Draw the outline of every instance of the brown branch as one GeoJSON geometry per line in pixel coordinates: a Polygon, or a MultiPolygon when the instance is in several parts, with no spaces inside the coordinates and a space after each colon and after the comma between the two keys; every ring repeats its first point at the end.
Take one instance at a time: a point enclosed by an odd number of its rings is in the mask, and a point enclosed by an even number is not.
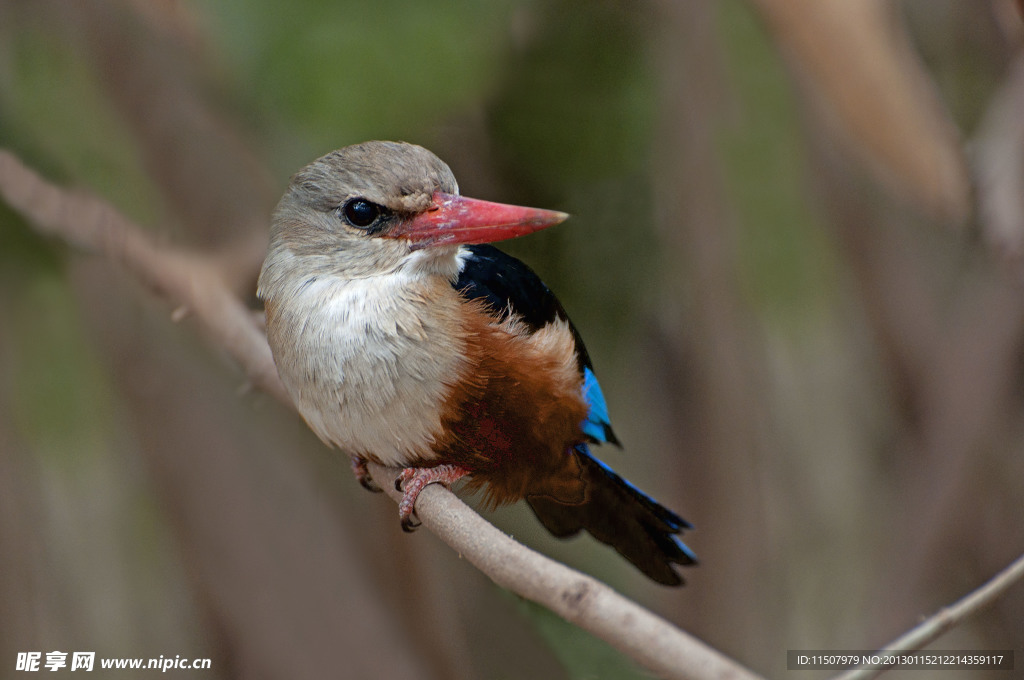
{"type": "Polygon", "coordinates": [[[1024,166],[1021,162],[1021,151],[1024,146],[1024,118],[1020,114],[1024,104],[1024,49],[1009,64],[1005,80],[990,101],[974,141],[979,214],[982,232],[990,244],[1015,267],[1018,276],[1024,266],[1024,166]]]}
{"type": "MultiPolygon", "coordinates": [[[[20,162],[14,155],[0,148],[0,196],[40,232],[117,262],[173,307],[175,319],[187,311],[213,343],[231,353],[255,385],[293,407],[279,379],[264,335],[240,300],[230,293],[213,260],[200,254],[156,246],[144,232],[100,198],[55,187],[20,162]]],[[[597,581],[530,550],[499,531],[444,488],[433,484],[420,497],[416,510],[421,522],[498,584],[523,597],[539,603],[630,655],[636,662],[665,678],[727,678],[752,680],[760,677],[597,581]]],[[[385,468],[376,468],[379,478],[388,478],[385,468]]]]}
{"type": "Polygon", "coordinates": [[[241,302],[229,292],[228,287],[213,261],[198,254],[157,246],[145,233],[106,202],[89,194],[62,189],[47,182],[8,151],[0,149],[0,196],[43,234],[59,238],[80,249],[102,255],[123,266],[140,281],[172,306],[176,320],[190,313],[214,344],[227,350],[238,362],[251,382],[289,406],[290,401],[278,376],[264,334],[241,302]]]}
{"type": "Polygon", "coordinates": [[[803,88],[806,99],[834,130],[833,139],[846,142],[847,149],[862,159],[886,189],[893,190],[936,217],[960,224],[970,212],[970,184],[957,129],[936,93],[936,88],[891,4],[880,0],[824,3],[813,0],[757,0],[752,4],[760,11],[803,88]]]}
{"type": "MultiPolygon", "coordinates": [[[[720,678],[753,679],[759,677],[705,644],[621,595],[597,580],[527,548],[502,532],[441,486],[429,485],[420,496],[416,507],[417,515],[423,524],[500,586],[548,608],[563,618],[611,644],[660,677],[669,678],[720,678]]],[[[372,475],[379,480],[392,480],[399,471],[371,464],[372,475]]],[[[403,497],[391,484],[381,483],[381,487],[397,502],[403,497]]]]}
{"type": "MultiPolygon", "coordinates": [[[[948,631],[991,604],[1012,586],[1024,580],[1024,555],[1021,556],[985,584],[953,604],[942,609],[879,651],[879,655],[904,651],[912,651],[921,649],[948,631]]],[[[867,680],[877,676],[889,668],[862,667],[849,670],[837,676],[834,680],[867,680]]]]}

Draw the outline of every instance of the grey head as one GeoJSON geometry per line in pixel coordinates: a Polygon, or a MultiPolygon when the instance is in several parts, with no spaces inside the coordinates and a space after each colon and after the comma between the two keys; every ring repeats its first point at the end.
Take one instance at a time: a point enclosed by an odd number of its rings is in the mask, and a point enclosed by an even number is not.
{"type": "MultiPolygon", "coordinates": [[[[272,289],[278,278],[295,274],[299,268],[303,275],[334,274],[350,279],[396,272],[417,256],[408,242],[401,239],[383,238],[395,226],[428,208],[435,192],[458,194],[458,185],[449,167],[435,155],[421,146],[402,142],[370,141],[333,151],[310,163],[295,174],[273,214],[270,249],[260,279],[261,292],[272,289]]],[[[454,256],[456,247],[430,254],[431,259],[454,256]]]]}

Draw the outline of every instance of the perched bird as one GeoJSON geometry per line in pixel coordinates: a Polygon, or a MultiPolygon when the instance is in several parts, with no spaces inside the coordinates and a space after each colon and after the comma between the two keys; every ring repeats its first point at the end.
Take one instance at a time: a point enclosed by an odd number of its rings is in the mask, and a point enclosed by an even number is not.
{"type": "Polygon", "coordinates": [[[281,379],[309,427],[326,443],[350,455],[358,481],[373,490],[366,461],[403,469],[394,484],[404,492],[399,514],[404,529],[412,530],[416,497],[428,483],[451,483],[465,476],[469,489],[481,489],[492,506],[525,499],[544,526],[559,538],[585,531],[611,546],[652,579],[667,586],[683,583],[674,566],[696,564],[694,555],[676,536],[690,524],[628,483],[590,453],[591,443],[617,443],[588,352],[560,303],[530,268],[487,243],[530,233],[563,222],[565,213],[492,203],[459,196],[457,183],[448,166],[428,150],[412,144],[374,141],[347,147],[321,157],[296,173],[274,213],[269,250],[259,281],[259,295],[265,303],[268,338],[281,379]]]}

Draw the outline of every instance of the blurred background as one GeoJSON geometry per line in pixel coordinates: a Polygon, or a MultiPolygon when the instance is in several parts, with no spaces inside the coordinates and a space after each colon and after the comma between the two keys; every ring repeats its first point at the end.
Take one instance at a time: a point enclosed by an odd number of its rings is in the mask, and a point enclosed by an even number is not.
{"type": "MultiPolygon", "coordinates": [[[[0,143],[55,183],[97,193],[164,242],[218,257],[228,281],[252,305],[271,210],[292,171],[329,150],[370,138],[422,143],[450,163],[466,195],[568,211],[573,219],[556,229],[508,245],[556,290],[587,341],[625,449],[600,452],[614,468],[697,525],[685,538],[703,560],[682,589],[659,588],[589,537],[562,542],[547,536],[523,506],[487,515],[523,542],[598,577],[762,674],[783,675],[787,649],[874,649],[987,579],[1024,550],[1024,35],[1020,4],[1011,0],[729,0],[255,1],[225,0],[0,0],[0,143]]],[[[212,670],[173,673],[206,678],[639,678],[645,675],[607,645],[497,588],[426,531],[404,536],[392,501],[361,491],[343,458],[323,447],[292,412],[251,389],[232,362],[116,266],[39,236],[7,206],[0,207],[0,678],[13,677],[17,651],[95,651],[98,656],[213,658],[212,670]]],[[[942,638],[935,648],[1009,649],[1024,663],[1024,590],[1019,586],[982,615],[942,638]]]]}

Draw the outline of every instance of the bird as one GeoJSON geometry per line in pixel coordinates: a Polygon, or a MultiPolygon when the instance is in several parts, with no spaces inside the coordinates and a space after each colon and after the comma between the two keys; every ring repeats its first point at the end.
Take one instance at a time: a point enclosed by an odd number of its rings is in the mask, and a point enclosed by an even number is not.
{"type": "Polygon", "coordinates": [[[482,493],[485,508],[525,500],[544,528],[560,539],[585,531],[615,550],[656,583],[673,586],[684,583],[676,567],[696,565],[697,557],[678,537],[693,526],[621,477],[591,452],[593,445],[621,445],[611,426],[607,405],[581,336],[555,295],[527,265],[490,244],[560,224],[568,214],[462,197],[450,167],[426,148],[405,142],[369,141],[332,151],[297,171],[272,215],[269,248],[258,280],[258,295],[264,304],[267,336],[278,372],[299,414],[321,441],[349,455],[357,481],[369,490],[381,490],[369,474],[368,461],[401,470],[393,484],[404,494],[399,505],[400,526],[408,532],[416,527],[415,501],[426,484],[464,482],[465,490],[482,493]]]}

